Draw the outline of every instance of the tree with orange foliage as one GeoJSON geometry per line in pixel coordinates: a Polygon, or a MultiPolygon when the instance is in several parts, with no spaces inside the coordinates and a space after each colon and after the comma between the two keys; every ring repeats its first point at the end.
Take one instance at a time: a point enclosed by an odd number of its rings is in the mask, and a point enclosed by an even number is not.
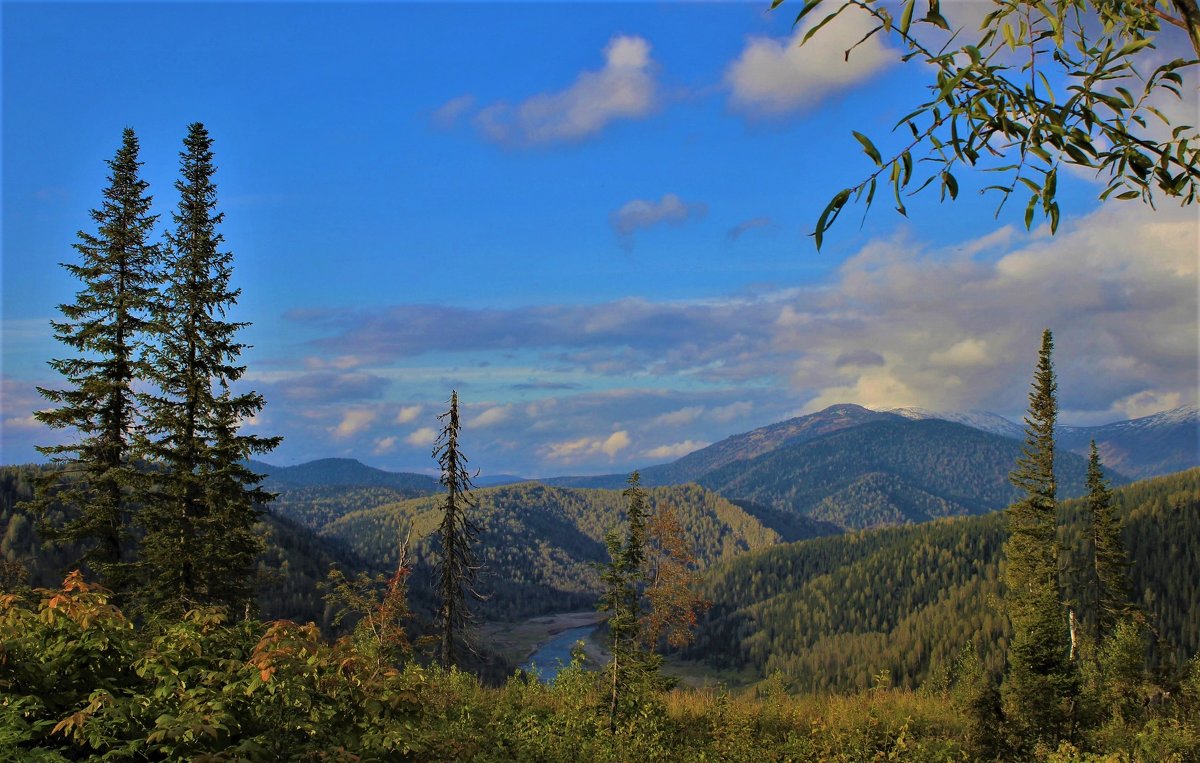
{"type": "Polygon", "coordinates": [[[646,556],[647,582],[645,592],[648,608],[641,618],[642,637],[648,648],[655,649],[664,638],[669,646],[678,648],[692,642],[698,616],[712,604],[695,592],[700,577],[696,557],[684,536],[683,529],[673,508],[664,504],[652,515],[647,526],[648,548],[646,556]]]}

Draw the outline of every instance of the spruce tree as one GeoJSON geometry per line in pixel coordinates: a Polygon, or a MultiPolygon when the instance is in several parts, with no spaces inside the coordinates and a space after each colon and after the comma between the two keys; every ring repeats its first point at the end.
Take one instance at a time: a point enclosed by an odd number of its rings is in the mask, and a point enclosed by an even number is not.
{"type": "Polygon", "coordinates": [[[662,659],[645,646],[643,592],[646,582],[647,509],[645,492],[640,485],[640,474],[635,470],[628,479],[628,485],[622,494],[626,502],[626,530],[624,539],[614,530],[606,534],[606,546],[611,561],[601,570],[602,593],[598,603],[598,611],[607,612],[608,644],[611,658],[603,678],[609,695],[610,728],[614,728],[632,689],[641,684],[655,684],[662,659]]]}
{"type": "Polygon", "coordinates": [[[37,486],[33,507],[44,511],[55,503],[64,506],[70,519],[62,526],[42,528],[48,538],[85,545],[84,559],[101,584],[118,592],[125,590],[132,546],[130,531],[131,517],[137,505],[137,449],[133,434],[140,423],[134,381],[146,375],[145,336],[155,290],[159,248],[149,240],[157,217],[150,213],[152,197],[146,193],[149,184],[140,178],[139,144],[133,129],[125,128],[120,149],[108,163],[111,173],[101,206],[91,211],[96,233],[78,232],[75,246],[81,262],[62,265],[83,284],[73,303],[58,306],[65,320],[51,322],[57,340],[80,353],[77,357],[51,360],[50,365],[70,383],[67,389],[38,388],[39,393],[57,406],[34,414],[39,421],[55,429],[74,429],[78,439],[68,444],[37,448],[65,468],[47,472],[37,486]]]}
{"type": "Polygon", "coordinates": [[[249,577],[261,543],[252,531],[267,495],[256,485],[261,478],[244,467],[246,458],[273,449],[280,439],[238,434],[240,423],[262,411],[264,399],[253,391],[236,394],[230,389],[246,369],[236,362],[245,346],[235,336],[246,324],[226,320],[227,311],[235,305],[241,290],[231,289],[232,253],[220,250],[224,238],[216,231],[224,216],[218,212],[211,138],[202,123],[190,124],[181,157],[181,178],[174,184],[181,197],[173,216],[174,231],[167,233],[165,287],[155,310],[154,329],[159,343],[152,355],[151,377],[157,389],[146,397],[149,450],[157,468],[157,490],[143,513],[145,529],[140,562],[142,606],[149,612],[175,616],[197,605],[222,605],[239,613],[251,604],[249,577]]]}
{"type": "Polygon", "coordinates": [[[1088,498],[1086,503],[1093,551],[1090,600],[1095,627],[1094,636],[1097,642],[1105,636],[1112,633],[1118,621],[1130,613],[1131,586],[1128,577],[1129,562],[1121,540],[1119,520],[1115,516],[1111,491],[1103,471],[1097,447],[1094,440],[1090,444],[1089,464],[1087,475],[1088,498]]]}
{"type": "Polygon", "coordinates": [[[475,551],[479,529],[470,513],[475,504],[471,494],[471,476],[467,469],[468,460],[459,447],[460,424],[457,393],[452,391],[449,410],[437,417],[444,424],[435,444],[433,455],[440,467],[440,483],[447,490],[442,502],[442,518],[437,530],[435,551],[438,555],[437,576],[440,605],[437,615],[437,625],[439,636],[439,659],[443,667],[448,668],[457,665],[457,647],[463,641],[470,622],[467,598],[482,599],[474,587],[477,574],[480,568],[475,551]]]}
{"type": "Polygon", "coordinates": [[[1011,481],[1026,494],[1007,509],[1008,538],[1003,551],[1007,560],[1005,602],[1014,632],[1008,653],[1008,668],[1002,687],[1003,706],[1017,748],[1040,742],[1053,743],[1068,733],[1077,680],[1069,655],[1069,635],[1058,582],[1058,554],[1054,465],[1054,429],[1057,416],[1056,383],[1051,358],[1053,346],[1051,331],[1045,330],[1025,419],[1026,439],[1011,481]]]}

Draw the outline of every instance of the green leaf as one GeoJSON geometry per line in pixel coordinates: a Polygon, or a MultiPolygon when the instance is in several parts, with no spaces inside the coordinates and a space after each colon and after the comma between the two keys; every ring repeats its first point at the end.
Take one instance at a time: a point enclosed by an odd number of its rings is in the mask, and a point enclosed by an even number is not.
{"type": "MultiPolygon", "coordinates": [[[[799,24],[802,19],[812,10],[818,6],[823,0],[807,0],[807,1],[804,7],[799,13],[793,23],[793,25],[799,24]]],[[[784,0],[780,0],[773,3],[772,8],[776,7],[784,0]]]]}
{"type": "Polygon", "coordinates": [[[1144,38],[1133,40],[1125,44],[1115,56],[1118,58],[1130,55],[1152,44],[1152,38],[1144,38]]]}
{"type": "Polygon", "coordinates": [[[823,234],[831,227],[837,216],[849,197],[852,189],[846,188],[836,194],[820,215],[813,234],[818,252],[823,244],[823,234]]]}
{"type": "Polygon", "coordinates": [[[1002,27],[1002,33],[1006,42],[1010,49],[1015,50],[1017,46],[1017,44],[1014,33],[1010,24],[1006,22],[1002,27]]]}
{"type": "Polygon", "coordinates": [[[956,180],[952,174],[948,171],[943,171],[942,176],[943,183],[946,189],[949,193],[952,200],[956,199],[958,192],[958,185],[956,180]]]}
{"type": "Polygon", "coordinates": [[[1127,191],[1116,196],[1117,200],[1130,200],[1138,198],[1141,196],[1141,193],[1137,191],[1131,190],[1132,191],[1127,191]]]}
{"type": "Polygon", "coordinates": [[[924,22],[932,24],[944,30],[949,31],[950,29],[948,22],[941,14],[931,9],[931,10],[923,19],[924,22]]]}
{"type": "Polygon", "coordinates": [[[879,152],[868,137],[856,131],[852,131],[853,136],[861,143],[866,154],[874,161],[877,166],[882,166],[881,156],[879,152]]]}
{"type": "Polygon", "coordinates": [[[802,39],[800,44],[803,45],[814,35],[827,24],[837,17],[840,11],[836,11],[830,14],[809,30],[802,39]]]}
{"type": "Polygon", "coordinates": [[[901,35],[907,35],[910,27],[916,0],[907,0],[903,10],[899,30],[901,35]]]}

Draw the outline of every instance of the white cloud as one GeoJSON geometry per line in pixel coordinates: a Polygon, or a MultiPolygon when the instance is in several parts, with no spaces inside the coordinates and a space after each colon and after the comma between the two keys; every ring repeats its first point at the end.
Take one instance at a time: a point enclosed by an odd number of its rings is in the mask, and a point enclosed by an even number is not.
{"type": "Polygon", "coordinates": [[[648,450],[643,453],[645,457],[651,459],[670,460],[674,460],[700,449],[706,447],[709,443],[703,441],[687,440],[682,442],[666,445],[662,445],[648,450]]]}
{"type": "Polygon", "coordinates": [[[416,447],[432,445],[435,441],[437,436],[436,430],[430,427],[422,427],[412,432],[405,437],[404,441],[410,445],[416,447]]]}
{"type": "MultiPolygon", "coordinates": [[[[616,36],[610,40],[604,52],[605,62],[603,69],[582,72],[568,88],[560,91],[537,94],[514,106],[503,102],[484,107],[475,114],[474,123],[488,139],[511,145],[531,145],[580,140],[598,133],[615,120],[643,118],[655,110],[659,97],[648,40],[634,36],[616,36]]],[[[455,103],[451,100],[443,109],[455,103]]]]}
{"type": "Polygon", "coordinates": [[[422,406],[416,405],[412,406],[402,406],[397,413],[394,420],[396,424],[403,425],[411,422],[417,419],[423,410],[422,406]]]}
{"type": "Polygon", "coordinates": [[[1161,411],[1175,408],[1185,404],[1182,395],[1177,392],[1163,392],[1151,390],[1146,390],[1115,401],[1112,409],[1131,419],[1150,415],[1161,411]]]}
{"type": "Polygon", "coordinates": [[[611,458],[615,457],[618,452],[626,448],[630,445],[630,438],[627,432],[622,430],[615,432],[606,439],[602,444],[600,450],[611,458]]]}
{"type": "Polygon", "coordinates": [[[484,411],[470,421],[469,426],[482,428],[495,425],[506,421],[510,416],[512,412],[512,405],[503,405],[490,408],[484,411]]]}
{"type": "Polygon", "coordinates": [[[729,90],[732,108],[751,115],[776,115],[812,106],[827,96],[844,90],[878,72],[896,56],[881,43],[881,35],[875,35],[857,47],[846,62],[844,53],[867,34],[875,24],[875,18],[852,7],[822,29],[801,48],[800,43],[807,31],[825,16],[820,12],[813,12],[789,38],[751,37],[739,56],[726,70],[725,82],[729,90]]]}
{"type": "Polygon", "coordinates": [[[748,415],[753,408],[753,403],[748,401],[738,401],[724,406],[720,406],[713,408],[708,415],[715,421],[721,423],[727,423],[748,415]]]}
{"type": "Polygon", "coordinates": [[[346,411],[338,425],[334,428],[332,433],[335,438],[345,438],[357,434],[369,426],[376,419],[376,412],[365,409],[354,409],[346,411]]]}
{"type": "Polygon", "coordinates": [[[548,444],[543,450],[545,456],[550,459],[565,462],[579,461],[600,454],[606,455],[611,459],[615,457],[617,453],[629,446],[631,441],[628,432],[624,430],[619,430],[604,438],[583,437],[572,440],[548,444]]]}
{"type": "Polygon", "coordinates": [[[1056,237],[1022,233],[1005,242],[1008,252],[981,259],[960,251],[927,252],[905,238],[873,242],[845,262],[828,291],[808,304],[792,303],[781,309],[774,346],[797,355],[792,367],[792,388],[816,392],[804,409],[811,411],[842,401],[874,407],[918,406],[934,409],[988,408],[1010,414],[1022,410],[1042,328],[1054,331],[1061,403],[1065,415],[1117,410],[1133,413],[1195,401],[1198,336],[1197,261],[1200,231],[1193,211],[1163,206],[1156,212],[1139,205],[1109,204],[1062,228],[1056,237]],[[835,359],[851,349],[877,352],[886,362],[870,366],[838,366],[835,359]]]}
{"type": "Polygon", "coordinates": [[[998,360],[989,350],[986,341],[976,338],[966,338],[956,343],[951,347],[931,353],[930,358],[931,363],[951,368],[993,365],[998,360]]]}
{"type": "Polygon", "coordinates": [[[659,415],[653,419],[652,425],[659,426],[675,427],[690,424],[697,420],[704,411],[704,406],[691,406],[659,415]]]}
{"type": "Polygon", "coordinates": [[[31,414],[24,416],[7,417],[3,419],[3,428],[19,430],[36,430],[44,428],[44,425],[40,422],[31,414]]]}
{"type": "Polygon", "coordinates": [[[376,455],[386,454],[394,449],[398,438],[390,435],[389,437],[376,439],[373,450],[372,452],[376,455]]]}
{"type": "Polygon", "coordinates": [[[637,230],[649,228],[661,224],[680,224],[691,218],[702,218],[707,212],[707,206],[702,203],[686,203],[675,193],[667,193],[658,201],[639,199],[631,200],[610,214],[610,224],[619,235],[627,239],[637,230]]]}

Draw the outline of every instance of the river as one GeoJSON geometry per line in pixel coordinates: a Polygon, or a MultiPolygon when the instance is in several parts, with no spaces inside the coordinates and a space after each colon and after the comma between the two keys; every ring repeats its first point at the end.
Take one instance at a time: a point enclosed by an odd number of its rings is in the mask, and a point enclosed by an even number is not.
{"type": "Polygon", "coordinates": [[[563,631],[537,649],[525,663],[520,666],[523,671],[537,670],[541,681],[548,684],[553,681],[561,668],[569,664],[571,660],[571,651],[577,641],[586,640],[596,629],[599,625],[592,624],[574,628],[563,631]]]}

